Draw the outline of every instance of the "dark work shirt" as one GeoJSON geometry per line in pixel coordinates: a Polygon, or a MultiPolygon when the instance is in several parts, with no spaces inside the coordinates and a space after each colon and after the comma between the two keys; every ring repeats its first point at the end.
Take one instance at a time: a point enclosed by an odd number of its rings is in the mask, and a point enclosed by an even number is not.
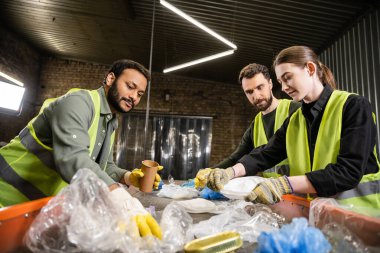
{"type": "MultiPolygon", "coordinates": [[[[340,145],[340,150],[335,164],[330,163],[325,168],[320,170],[307,172],[306,176],[317,191],[317,195],[323,197],[328,197],[353,188],[359,183],[363,175],[367,174],[376,173],[379,169],[373,152],[377,137],[376,126],[372,117],[372,109],[370,103],[367,98],[352,93],[347,99],[343,108],[342,125],[340,145]]],[[[247,175],[255,175],[259,170],[268,169],[286,158],[286,133],[289,122],[289,118],[287,118],[281,127],[268,142],[269,143],[259,149],[255,149],[249,154],[238,161],[243,164],[246,170],[247,175]]],[[[327,103],[333,91],[331,87],[326,85],[319,99],[313,103],[307,104],[303,102],[301,109],[307,123],[307,131],[311,163],[312,166],[315,145],[323,113],[327,103]]]]}
{"type": "MultiPolygon", "coordinates": [[[[212,167],[215,168],[225,168],[230,167],[236,164],[240,158],[241,158],[245,155],[250,153],[254,148],[253,143],[253,137],[254,119],[249,127],[245,132],[238,147],[236,149],[232,154],[221,162],[212,167]]],[[[263,125],[266,136],[268,140],[273,136],[274,132],[274,128],[276,112],[277,107],[276,109],[269,113],[262,116],[263,125]]],[[[300,107],[300,103],[292,101],[289,108],[289,116],[294,112],[300,107]]]]}

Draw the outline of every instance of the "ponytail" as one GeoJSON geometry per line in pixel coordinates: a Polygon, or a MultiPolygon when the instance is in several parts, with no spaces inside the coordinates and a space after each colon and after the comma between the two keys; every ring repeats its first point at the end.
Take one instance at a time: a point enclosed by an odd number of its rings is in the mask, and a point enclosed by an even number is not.
{"type": "Polygon", "coordinates": [[[325,84],[329,85],[331,88],[336,89],[337,85],[336,84],[335,79],[333,75],[331,70],[328,67],[318,60],[318,66],[319,70],[318,72],[318,76],[322,83],[325,84]]]}

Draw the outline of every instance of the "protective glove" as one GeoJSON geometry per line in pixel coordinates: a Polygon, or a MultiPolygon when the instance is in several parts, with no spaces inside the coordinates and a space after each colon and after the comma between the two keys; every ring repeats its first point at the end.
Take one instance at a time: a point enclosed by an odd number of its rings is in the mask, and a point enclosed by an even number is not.
{"type": "Polygon", "coordinates": [[[207,169],[202,169],[198,171],[194,180],[195,189],[196,188],[204,188],[206,186],[207,180],[209,174],[212,169],[210,168],[205,168],[207,169]]]}
{"type": "Polygon", "coordinates": [[[259,183],[245,198],[245,200],[255,203],[270,204],[272,205],[279,202],[281,199],[282,195],[287,194],[293,193],[293,189],[286,175],[278,178],[270,178],[264,181],[259,183]]]}
{"type": "MultiPolygon", "coordinates": [[[[124,177],[127,177],[123,179],[127,182],[129,181],[132,185],[138,188],[140,187],[140,181],[144,176],[144,174],[141,169],[137,169],[137,168],[130,173],[126,173],[125,172],[124,177]]],[[[161,178],[159,174],[157,173],[156,172],[154,184],[154,189],[158,189],[158,187],[161,181],[161,178]]],[[[163,166],[158,166],[158,171],[162,170],[163,168],[163,166]]]]}
{"type": "Polygon", "coordinates": [[[218,191],[218,192],[223,189],[224,185],[235,176],[234,168],[230,167],[226,168],[228,169],[220,169],[218,168],[211,170],[208,176],[207,181],[207,185],[210,189],[214,191],[218,191]]]}
{"type": "MultiPolygon", "coordinates": [[[[133,235],[138,235],[144,237],[144,236],[153,235],[162,240],[162,235],[161,228],[153,217],[146,210],[142,205],[138,199],[134,198],[122,187],[119,187],[114,190],[110,192],[110,197],[115,207],[119,209],[123,213],[125,217],[129,217],[133,222],[134,226],[132,226],[133,231],[128,231],[133,235]]],[[[128,227],[127,221],[120,220],[118,226],[119,224],[119,230],[123,231],[125,227],[128,227]]]]}

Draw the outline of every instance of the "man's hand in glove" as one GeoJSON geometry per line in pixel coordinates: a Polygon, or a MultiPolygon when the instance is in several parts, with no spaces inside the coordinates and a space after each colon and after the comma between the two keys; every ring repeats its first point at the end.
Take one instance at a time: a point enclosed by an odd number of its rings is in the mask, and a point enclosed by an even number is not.
{"type": "Polygon", "coordinates": [[[207,179],[207,185],[210,189],[214,191],[218,191],[218,192],[223,189],[224,185],[230,180],[235,177],[235,172],[233,168],[231,167],[226,168],[228,169],[218,169],[220,168],[212,169],[210,172],[207,179]]]}
{"type": "Polygon", "coordinates": [[[194,180],[195,188],[204,188],[206,186],[207,180],[209,173],[213,170],[210,168],[205,168],[207,169],[202,169],[198,171],[194,180]]]}
{"type": "MultiPolygon", "coordinates": [[[[128,172],[124,174],[124,180],[128,185],[132,185],[138,188],[140,187],[140,181],[144,176],[144,174],[141,169],[135,169],[131,172],[128,172]]],[[[161,180],[160,174],[156,173],[155,178],[154,185],[154,189],[158,189],[159,184],[161,180]]],[[[158,166],[158,171],[162,170],[163,168],[163,166],[158,166]]]]}
{"type": "Polygon", "coordinates": [[[130,234],[144,236],[153,235],[162,240],[162,233],[160,227],[154,218],[147,212],[138,199],[134,198],[122,187],[118,187],[110,192],[110,197],[115,207],[119,209],[125,216],[131,219],[130,221],[119,221],[119,229],[123,232],[124,228],[129,227],[134,231],[128,231],[130,234]],[[133,222],[133,226],[128,226],[131,225],[127,222],[133,222]]]}
{"type": "Polygon", "coordinates": [[[271,178],[259,183],[245,198],[246,201],[249,201],[254,203],[271,204],[271,205],[277,203],[281,200],[282,195],[287,194],[293,193],[292,187],[287,177],[283,176],[278,178],[271,178]]]}

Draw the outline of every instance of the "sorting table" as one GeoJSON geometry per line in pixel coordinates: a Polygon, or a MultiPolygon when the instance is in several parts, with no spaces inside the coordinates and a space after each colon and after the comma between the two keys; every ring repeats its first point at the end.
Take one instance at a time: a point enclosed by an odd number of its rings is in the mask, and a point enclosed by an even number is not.
{"type": "MultiPolygon", "coordinates": [[[[140,200],[140,201],[144,207],[155,206],[155,211],[161,211],[170,203],[175,200],[169,198],[157,197],[157,191],[153,191],[152,193],[144,193],[133,187],[129,187],[128,191],[132,196],[140,200]]],[[[209,213],[189,213],[193,220],[193,225],[201,221],[206,220],[216,214],[209,213]]],[[[257,245],[255,244],[251,244],[244,242],[243,246],[234,252],[241,253],[252,253],[257,245]]],[[[175,181],[174,182],[179,185],[186,181],[175,181]]]]}

